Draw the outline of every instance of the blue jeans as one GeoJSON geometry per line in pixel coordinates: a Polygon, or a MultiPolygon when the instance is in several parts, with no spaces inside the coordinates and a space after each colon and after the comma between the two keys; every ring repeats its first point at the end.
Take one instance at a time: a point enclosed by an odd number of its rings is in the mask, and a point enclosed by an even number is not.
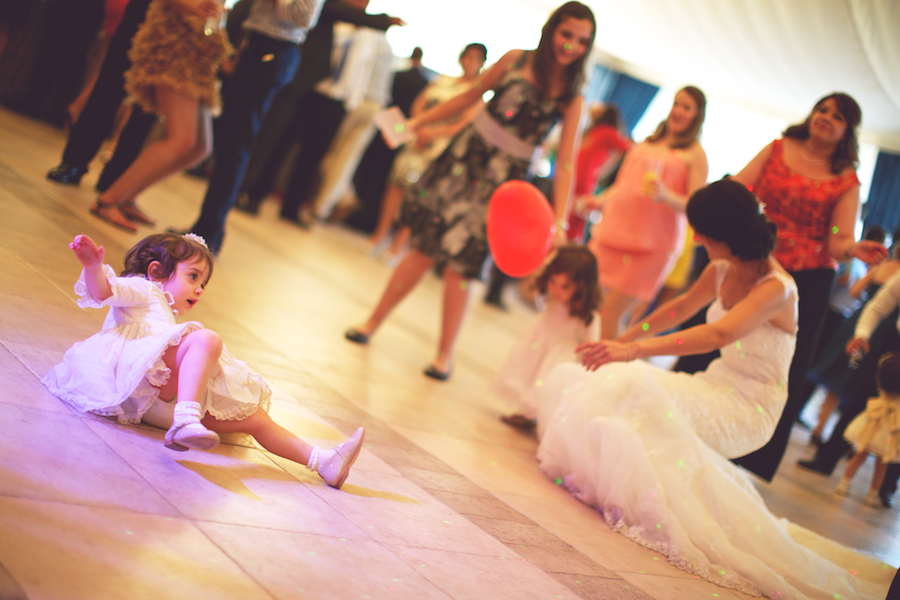
{"type": "Polygon", "coordinates": [[[237,199],[249,160],[252,144],[276,93],[293,79],[300,62],[300,50],[297,44],[273,39],[258,33],[251,33],[228,85],[223,101],[223,112],[214,124],[214,141],[215,165],[199,216],[191,231],[205,238],[210,249],[215,253],[219,252],[224,236],[225,222],[229,211],[237,199]]]}

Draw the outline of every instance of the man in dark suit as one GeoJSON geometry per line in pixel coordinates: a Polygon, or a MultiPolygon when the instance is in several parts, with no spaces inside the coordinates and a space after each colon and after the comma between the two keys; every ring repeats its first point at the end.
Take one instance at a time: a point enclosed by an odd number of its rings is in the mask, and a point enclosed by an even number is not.
{"type": "Polygon", "coordinates": [[[278,93],[254,143],[242,188],[247,193],[239,198],[237,206],[244,211],[256,215],[260,203],[271,190],[285,157],[297,138],[301,137],[309,118],[308,109],[316,84],[331,74],[331,62],[334,24],[339,21],[383,31],[394,25],[403,25],[402,20],[384,14],[372,15],[365,13],[365,2],[349,2],[338,0],[326,0],[318,24],[310,33],[304,45],[305,56],[292,82],[278,93]]]}
{"type": "MultiPolygon", "coordinates": [[[[353,179],[354,187],[362,207],[343,221],[350,227],[369,233],[374,231],[379,215],[383,196],[392,163],[399,149],[390,149],[380,135],[376,135],[369,145],[358,166],[353,179]]],[[[409,118],[412,104],[417,96],[428,84],[434,73],[423,68],[421,63],[423,54],[421,48],[416,47],[411,56],[411,68],[395,73],[392,89],[392,104],[399,107],[405,116],[409,118]]]]}
{"type": "MultiPolygon", "coordinates": [[[[110,40],[105,58],[90,96],[81,114],[71,130],[60,164],[49,171],[46,178],[59,183],[77,185],[110,132],[118,109],[125,96],[124,75],[131,65],[127,55],[133,38],[144,19],[150,0],[130,0],[118,27],[110,40]]],[[[133,161],[139,153],[146,137],[156,120],[155,115],[146,114],[135,106],[130,120],[121,134],[115,157],[105,168],[101,180],[105,186],[98,182],[98,189],[105,190],[133,161]]]]}

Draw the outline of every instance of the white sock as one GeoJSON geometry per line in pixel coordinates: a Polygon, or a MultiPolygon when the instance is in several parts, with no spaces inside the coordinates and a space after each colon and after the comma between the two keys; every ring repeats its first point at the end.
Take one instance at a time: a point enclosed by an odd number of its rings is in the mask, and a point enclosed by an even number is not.
{"type": "Polygon", "coordinates": [[[199,423],[202,415],[200,403],[192,401],[181,401],[176,403],[173,412],[173,425],[181,425],[191,423],[199,423]]]}
{"type": "Polygon", "coordinates": [[[310,471],[317,472],[319,460],[320,447],[316,446],[313,446],[306,466],[310,471]]]}

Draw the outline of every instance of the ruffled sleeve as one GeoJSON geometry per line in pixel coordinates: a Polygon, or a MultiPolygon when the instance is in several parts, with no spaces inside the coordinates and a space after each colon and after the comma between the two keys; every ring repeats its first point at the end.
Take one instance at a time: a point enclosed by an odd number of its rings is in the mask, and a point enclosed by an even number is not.
{"type": "MultiPolygon", "coordinates": [[[[84,269],[74,287],[74,291],[78,296],[77,305],[82,308],[102,308],[108,306],[132,306],[148,303],[154,291],[155,286],[150,281],[140,277],[118,277],[109,265],[103,264],[103,270],[104,274],[112,290],[112,296],[102,301],[98,301],[89,294],[86,287],[84,269]]],[[[172,300],[167,295],[170,305],[172,300]]]]}

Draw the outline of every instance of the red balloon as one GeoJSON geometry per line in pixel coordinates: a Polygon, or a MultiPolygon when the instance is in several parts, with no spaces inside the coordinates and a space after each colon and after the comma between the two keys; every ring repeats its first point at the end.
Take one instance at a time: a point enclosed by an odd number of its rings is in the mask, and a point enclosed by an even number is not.
{"type": "Polygon", "coordinates": [[[495,263],[500,270],[513,277],[522,277],[531,273],[539,267],[552,249],[555,231],[554,216],[550,205],[542,193],[533,185],[525,181],[513,180],[502,184],[493,192],[488,206],[486,223],[488,243],[495,263]]]}

